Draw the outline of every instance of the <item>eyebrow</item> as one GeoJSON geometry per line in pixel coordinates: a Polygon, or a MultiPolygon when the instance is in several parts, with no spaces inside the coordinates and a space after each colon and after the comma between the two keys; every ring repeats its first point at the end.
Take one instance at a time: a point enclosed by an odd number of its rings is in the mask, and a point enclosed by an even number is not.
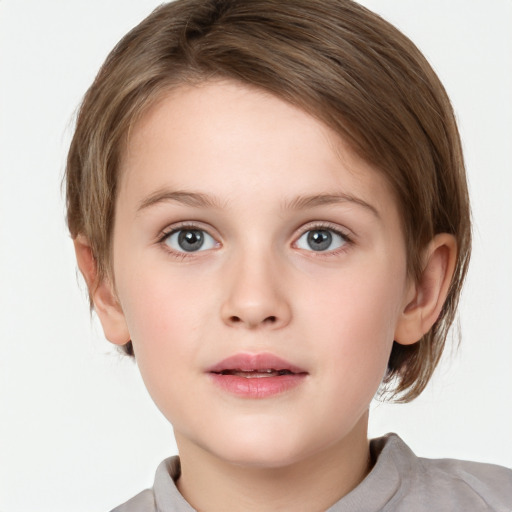
{"type": "Polygon", "coordinates": [[[177,202],[188,206],[200,208],[221,208],[221,201],[214,197],[202,193],[182,191],[158,190],[141,201],[137,210],[138,213],[156,204],[164,202],[177,202]]]}
{"type": "Polygon", "coordinates": [[[380,215],[377,209],[372,205],[362,199],[350,194],[342,193],[337,193],[333,194],[319,194],[304,196],[300,196],[285,204],[285,209],[297,210],[328,205],[332,205],[344,203],[354,203],[368,210],[378,218],[380,218],[380,215]]]}
{"type": "MultiPolygon", "coordinates": [[[[214,196],[202,193],[187,191],[174,191],[165,189],[156,191],[141,201],[137,210],[138,213],[154,205],[164,202],[176,202],[189,206],[199,208],[210,208],[221,209],[223,206],[223,202],[214,196]]],[[[290,201],[284,203],[283,210],[298,210],[336,204],[349,203],[354,203],[368,210],[379,219],[380,215],[376,208],[367,202],[353,195],[344,193],[337,193],[333,194],[318,194],[303,196],[299,196],[290,201]]]]}

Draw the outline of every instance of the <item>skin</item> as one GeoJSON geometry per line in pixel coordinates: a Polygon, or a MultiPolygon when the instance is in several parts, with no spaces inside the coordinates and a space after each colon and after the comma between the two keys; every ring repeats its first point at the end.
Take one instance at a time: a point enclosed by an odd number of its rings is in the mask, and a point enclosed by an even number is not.
{"type": "MultiPolygon", "coordinates": [[[[231,82],[213,82],[195,86],[184,86],[172,92],[150,110],[133,129],[122,162],[113,239],[113,279],[94,288],[93,298],[108,340],[121,345],[132,339],[138,366],[153,400],[173,426],[183,467],[178,489],[197,510],[325,510],[359,483],[370,469],[367,434],[368,408],[384,374],[394,338],[404,344],[416,342],[437,318],[453,269],[455,246],[449,235],[439,235],[425,252],[426,278],[415,284],[408,279],[404,238],[394,196],[381,174],[357,157],[341,139],[315,118],[271,95],[231,82]],[[236,396],[213,384],[206,369],[228,357],[240,353],[271,353],[305,370],[307,375],[294,389],[261,399],[236,396]],[[203,232],[206,244],[197,252],[184,252],[176,241],[183,224],[203,232]],[[306,236],[316,229],[331,233],[334,242],[326,250],[313,251],[306,236]]],[[[75,240],[80,268],[91,286],[94,281],[94,263],[86,239],[75,240]]]]}

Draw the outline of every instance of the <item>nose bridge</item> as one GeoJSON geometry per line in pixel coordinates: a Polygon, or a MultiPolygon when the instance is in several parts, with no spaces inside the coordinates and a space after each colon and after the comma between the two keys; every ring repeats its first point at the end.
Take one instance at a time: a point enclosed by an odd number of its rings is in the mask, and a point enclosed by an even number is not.
{"type": "Polygon", "coordinates": [[[283,282],[285,278],[284,269],[280,261],[279,255],[268,245],[263,247],[259,244],[253,244],[238,251],[226,262],[228,266],[227,292],[221,313],[224,321],[230,325],[242,326],[253,329],[264,326],[276,328],[284,326],[289,322],[291,315],[291,309],[283,282]]]}

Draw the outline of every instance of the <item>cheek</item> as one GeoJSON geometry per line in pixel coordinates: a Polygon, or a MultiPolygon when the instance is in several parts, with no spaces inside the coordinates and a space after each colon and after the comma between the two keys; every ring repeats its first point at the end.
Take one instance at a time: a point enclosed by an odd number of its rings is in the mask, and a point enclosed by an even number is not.
{"type": "Polygon", "coordinates": [[[168,344],[168,340],[179,339],[178,333],[186,332],[190,336],[199,329],[199,320],[204,314],[205,301],[209,300],[210,295],[204,291],[210,287],[201,276],[181,271],[175,271],[167,265],[150,264],[146,270],[137,269],[136,273],[125,275],[122,281],[123,287],[119,289],[122,304],[129,330],[135,342],[141,344],[168,344]]]}
{"type": "Polygon", "coordinates": [[[392,265],[384,269],[364,267],[359,273],[352,270],[331,280],[328,287],[309,288],[310,300],[303,303],[302,318],[307,319],[303,326],[309,333],[309,339],[316,340],[314,350],[322,352],[322,359],[329,361],[329,370],[334,378],[338,374],[340,379],[344,379],[348,388],[357,390],[367,385],[377,388],[386,368],[393,341],[395,327],[399,314],[402,297],[403,283],[401,267],[392,265]]]}
{"type": "Polygon", "coordinates": [[[168,265],[152,264],[144,270],[137,266],[137,272],[128,272],[119,279],[119,293],[126,321],[131,337],[138,366],[150,393],[158,396],[160,385],[172,392],[171,386],[176,387],[188,379],[184,369],[189,367],[188,363],[195,360],[200,349],[206,326],[210,325],[214,312],[214,298],[211,293],[204,293],[211,288],[199,275],[192,279],[187,272],[171,272],[168,265]]]}
{"type": "Polygon", "coordinates": [[[212,333],[216,332],[216,324],[219,298],[215,296],[215,283],[211,283],[206,276],[200,276],[201,272],[174,272],[163,266],[153,265],[150,272],[131,280],[130,287],[124,290],[130,302],[125,305],[126,319],[133,343],[137,364],[146,387],[156,405],[177,431],[191,434],[205,429],[205,403],[203,399],[204,389],[198,385],[202,376],[200,361],[204,361],[205,340],[212,341],[212,333]]]}

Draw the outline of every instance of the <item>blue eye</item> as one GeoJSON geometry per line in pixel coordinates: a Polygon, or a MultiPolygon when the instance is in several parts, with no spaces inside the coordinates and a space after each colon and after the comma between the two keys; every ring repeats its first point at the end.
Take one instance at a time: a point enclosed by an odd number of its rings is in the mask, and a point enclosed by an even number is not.
{"type": "Polygon", "coordinates": [[[348,242],[345,236],[331,229],[320,229],[307,230],[296,242],[296,246],[301,249],[311,251],[320,252],[336,250],[348,242]]]}
{"type": "Polygon", "coordinates": [[[188,252],[186,253],[202,251],[214,248],[218,243],[208,234],[203,230],[191,228],[187,229],[186,228],[174,231],[167,236],[163,242],[176,252],[188,252]]]}

